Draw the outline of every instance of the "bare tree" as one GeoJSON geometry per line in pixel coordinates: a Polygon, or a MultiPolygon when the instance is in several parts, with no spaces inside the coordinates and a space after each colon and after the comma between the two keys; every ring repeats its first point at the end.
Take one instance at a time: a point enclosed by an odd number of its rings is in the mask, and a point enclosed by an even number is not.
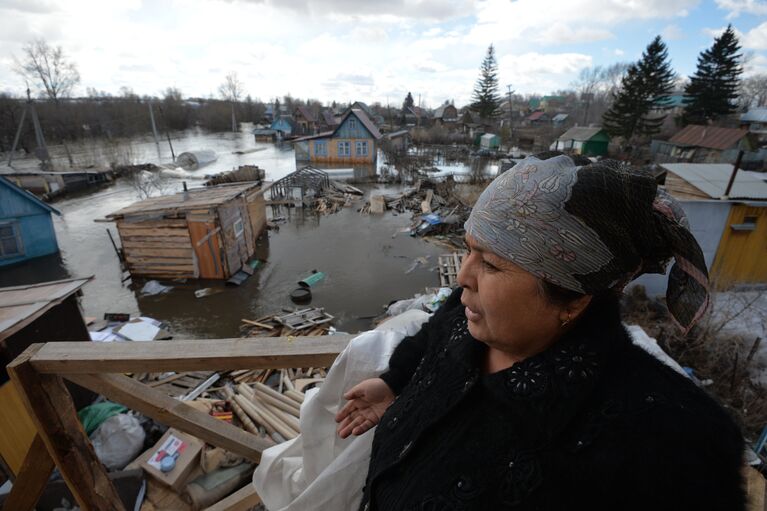
{"type": "Polygon", "coordinates": [[[219,93],[224,99],[231,102],[232,128],[233,133],[237,131],[237,125],[235,113],[235,107],[239,102],[244,93],[244,88],[238,77],[236,72],[232,71],[225,77],[225,81],[219,87],[219,93]]]}
{"type": "Polygon", "coordinates": [[[631,65],[631,63],[625,62],[617,62],[603,69],[600,77],[603,91],[608,97],[610,96],[619,89],[623,78],[631,65]]]}
{"type": "Polygon", "coordinates": [[[225,77],[225,81],[219,86],[219,93],[223,99],[230,101],[234,103],[238,103],[244,94],[244,87],[241,81],[240,81],[236,72],[231,72],[225,77]]]}
{"type": "Polygon", "coordinates": [[[580,100],[584,105],[583,124],[588,126],[589,120],[589,112],[591,105],[594,100],[597,91],[602,82],[602,76],[604,71],[601,66],[595,66],[582,69],[577,80],[573,84],[580,96],[580,100]]]}
{"type": "Polygon", "coordinates": [[[767,74],[758,74],[749,77],[742,80],[739,92],[739,102],[742,108],[747,110],[752,107],[760,107],[767,106],[767,74]]]}
{"type": "Polygon", "coordinates": [[[80,76],[76,64],[67,58],[61,46],[52,47],[43,39],[37,39],[23,46],[21,59],[15,58],[16,71],[30,82],[36,83],[41,91],[51,100],[58,104],[59,100],[70,95],[73,89],[80,81],[80,76]]]}

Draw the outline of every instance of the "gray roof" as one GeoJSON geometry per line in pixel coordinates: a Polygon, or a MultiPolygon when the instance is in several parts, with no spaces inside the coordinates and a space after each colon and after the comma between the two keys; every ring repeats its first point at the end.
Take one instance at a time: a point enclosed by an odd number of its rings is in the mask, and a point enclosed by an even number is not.
{"type": "Polygon", "coordinates": [[[741,115],[740,122],[752,122],[767,123],[767,108],[754,108],[741,115]]]}
{"type": "Polygon", "coordinates": [[[559,122],[566,120],[569,116],[568,114],[563,113],[559,113],[552,118],[552,121],[559,122]]]}
{"type": "Polygon", "coordinates": [[[604,129],[600,127],[573,127],[568,130],[557,139],[562,140],[587,141],[600,132],[604,129]]]}
{"type": "MultiPolygon", "coordinates": [[[[713,199],[719,199],[723,197],[733,170],[733,164],[704,164],[682,163],[665,163],[659,165],[675,174],[700,190],[713,199]]],[[[767,173],[761,178],[751,172],[738,171],[735,181],[729,195],[729,199],[744,199],[767,200],[767,173]]]]}
{"type": "Polygon", "coordinates": [[[43,314],[77,291],[94,277],[85,278],[61,280],[28,285],[0,288],[0,340],[5,339],[28,325],[43,314]]]}
{"type": "Polygon", "coordinates": [[[46,210],[59,216],[61,216],[61,212],[41,200],[33,194],[25,189],[18,186],[12,181],[0,175],[0,184],[4,185],[13,192],[19,195],[25,199],[36,204],[46,210]]]}

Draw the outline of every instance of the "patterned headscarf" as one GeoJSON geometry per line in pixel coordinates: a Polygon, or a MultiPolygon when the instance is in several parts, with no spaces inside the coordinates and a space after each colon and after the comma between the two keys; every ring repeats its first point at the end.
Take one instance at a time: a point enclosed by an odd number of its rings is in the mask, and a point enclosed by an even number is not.
{"type": "Polygon", "coordinates": [[[609,160],[578,167],[570,156],[560,154],[548,159],[530,156],[495,179],[480,196],[465,225],[466,232],[497,255],[513,262],[527,271],[555,285],[583,294],[596,294],[608,290],[620,291],[632,280],[644,273],[664,273],[670,259],[676,259],[670,274],[666,297],[669,312],[686,333],[704,313],[709,301],[707,269],[701,249],[689,230],[688,221],[677,201],[657,186],[653,177],[619,162],[609,160]]]}

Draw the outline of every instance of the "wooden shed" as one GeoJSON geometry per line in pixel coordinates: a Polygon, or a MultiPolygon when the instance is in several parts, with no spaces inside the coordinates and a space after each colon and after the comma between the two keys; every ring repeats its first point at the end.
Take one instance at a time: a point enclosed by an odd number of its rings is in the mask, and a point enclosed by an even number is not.
{"type": "Polygon", "coordinates": [[[266,212],[262,186],[255,183],[237,183],[190,190],[169,196],[154,197],[135,203],[106,217],[116,222],[128,271],[134,276],[153,278],[186,278],[227,279],[242,268],[255,252],[255,242],[266,226],[266,212]]]}
{"type": "MultiPolygon", "coordinates": [[[[0,288],[0,459],[13,474],[17,474],[35,434],[35,427],[8,376],[5,367],[33,343],[59,341],[91,341],[77,298],[81,288],[92,278],[88,277],[12,287],[0,288]]],[[[70,386],[77,407],[86,406],[95,396],[91,392],[74,386],[70,386]]]]}

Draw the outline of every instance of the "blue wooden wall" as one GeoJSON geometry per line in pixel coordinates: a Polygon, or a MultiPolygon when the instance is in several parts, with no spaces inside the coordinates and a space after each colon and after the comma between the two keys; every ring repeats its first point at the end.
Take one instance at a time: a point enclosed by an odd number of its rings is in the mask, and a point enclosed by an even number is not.
{"type": "Polygon", "coordinates": [[[346,117],[346,118],[333,136],[333,138],[348,139],[373,139],[372,135],[364,126],[357,116],[353,112],[346,117]],[[350,126],[355,123],[354,127],[350,126]],[[349,122],[353,120],[355,122],[349,122]]]}
{"type": "Polygon", "coordinates": [[[20,256],[9,258],[0,258],[0,267],[24,261],[32,258],[59,252],[50,211],[33,200],[22,195],[9,188],[4,184],[0,182],[0,223],[12,222],[20,228],[24,254],[20,256]]]}

